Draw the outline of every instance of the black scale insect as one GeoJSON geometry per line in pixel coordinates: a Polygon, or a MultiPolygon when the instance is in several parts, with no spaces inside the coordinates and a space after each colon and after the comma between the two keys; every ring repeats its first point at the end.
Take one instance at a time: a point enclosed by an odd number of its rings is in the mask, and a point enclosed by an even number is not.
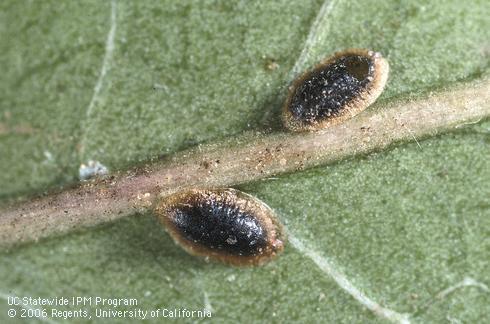
{"type": "MultiPolygon", "coordinates": [[[[175,241],[191,254],[217,260],[234,266],[260,265],[270,260],[283,250],[285,240],[282,226],[271,209],[266,204],[251,196],[234,189],[189,189],[172,195],[163,199],[156,208],[156,214],[175,241]]],[[[283,109],[283,118],[285,127],[293,131],[316,131],[343,122],[361,112],[376,100],[381,93],[386,83],[389,69],[388,63],[379,53],[363,49],[350,49],[335,54],[318,65],[312,70],[303,74],[294,81],[283,109]]]]}
{"type": "Polygon", "coordinates": [[[284,241],[282,227],[271,209],[256,198],[234,189],[191,189],[165,198],[156,208],[157,215],[175,241],[191,254],[210,258],[234,265],[259,265],[269,260],[283,250],[284,241]]]}
{"type": "Polygon", "coordinates": [[[289,94],[283,109],[283,118],[285,127],[294,131],[314,131],[338,124],[358,114],[374,102],[381,93],[386,83],[389,69],[388,63],[379,53],[363,49],[349,49],[333,55],[296,79],[290,88],[289,94]]]}

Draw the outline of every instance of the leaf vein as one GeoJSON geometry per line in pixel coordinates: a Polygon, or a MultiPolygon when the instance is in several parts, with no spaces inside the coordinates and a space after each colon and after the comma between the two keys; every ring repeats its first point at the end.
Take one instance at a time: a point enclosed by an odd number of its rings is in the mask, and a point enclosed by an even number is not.
{"type": "Polygon", "coordinates": [[[80,143],[80,155],[84,154],[88,133],[89,135],[89,126],[88,119],[91,117],[93,110],[99,99],[101,90],[103,86],[104,80],[107,74],[110,69],[111,62],[113,57],[113,53],[115,48],[115,38],[117,27],[117,0],[112,0],[111,3],[110,26],[109,33],[108,31],[105,47],[105,52],[102,64],[96,84],[95,84],[92,97],[86,111],[85,118],[86,124],[84,128],[82,137],[80,143]]]}
{"type": "Polygon", "coordinates": [[[310,247],[305,245],[303,241],[290,234],[288,239],[291,245],[303,255],[312,260],[323,272],[334,280],[340,288],[349,294],[357,301],[376,315],[389,321],[395,323],[409,324],[408,314],[403,314],[382,306],[365,294],[351,282],[341,270],[337,267],[327,258],[323,256],[318,252],[310,247]]]}
{"type": "Polygon", "coordinates": [[[325,0],[318,14],[312,24],[309,33],[305,42],[302,50],[299,56],[289,74],[288,80],[292,80],[300,71],[304,70],[306,64],[314,44],[318,42],[321,36],[326,34],[328,32],[330,24],[328,24],[327,18],[334,7],[336,3],[336,0],[325,0]]]}

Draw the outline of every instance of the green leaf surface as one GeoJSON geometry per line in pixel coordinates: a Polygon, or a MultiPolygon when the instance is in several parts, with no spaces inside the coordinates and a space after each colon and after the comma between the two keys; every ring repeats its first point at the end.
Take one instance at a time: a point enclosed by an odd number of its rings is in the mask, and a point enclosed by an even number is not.
{"type": "MultiPolygon", "coordinates": [[[[0,4],[0,179],[0,195],[3,201],[77,181],[79,164],[96,159],[114,171],[161,154],[169,154],[202,142],[219,141],[250,129],[261,130],[279,127],[278,113],[290,79],[331,53],[349,47],[364,47],[379,51],[390,61],[390,81],[380,101],[419,95],[448,84],[474,79],[488,74],[490,27],[488,1],[406,1],[367,1],[198,1],[5,1],[0,4]]],[[[201,261],[182,252],[150,215],[135,216],[114,223],[25,246],[0,254],[0,296],[89,296],[137,298],[142,310],[161,308],[212,309],[212,323],[252,322],[361,323],[383,321],[343,288],[322,264],[334,269],[371,300],[394,312],[406,314],[412,322],[461,323],[489,322],[490,176],[489,123],[484,121],[463,128],[457,132],[326,166],[241,186],[242,190],[257,196],[275,209],[292,239],[284,254],[265,267],[238,269],[201,261]]],[[[0,298],[0,322],[16,322],[6,314],[10,306],[0,298]]],[[[87,306],[95,322],[95,310],[98,306],[87,306]]],[[[197,321],[179,318],[177,322],[197,321]]],[[[59,307],[66,311],[78,307],[59,307]]],[[[60,317],[54,322],[69,322],[60,317]]]]}

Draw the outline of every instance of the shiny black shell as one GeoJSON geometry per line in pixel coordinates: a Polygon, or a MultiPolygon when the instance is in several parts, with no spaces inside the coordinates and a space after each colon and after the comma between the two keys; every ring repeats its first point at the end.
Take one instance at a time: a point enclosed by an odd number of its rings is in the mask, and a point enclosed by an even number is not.
{"type": "Polygon", "coordinates": [[[317,130],[342,122],[360,112],[376,100],[383,89],[386,82],[389,68],[386,60],[378,53],[362,49],[350,49],[334,55],[318,65],[312,70],[299,77],[292,85],[283,112],[283,118],[286,127],[294,131],[317,130]]]}
{"type": "Polygon", "coordinates": [[[234,265],[255,265],[264,263],[282,250],[284,240],[281,226],[271,209],[257,199],[234,189],[191,189],[165,198],[156,208],[157,215],[173,238],[191,254],[207,257],[234,265]]]}

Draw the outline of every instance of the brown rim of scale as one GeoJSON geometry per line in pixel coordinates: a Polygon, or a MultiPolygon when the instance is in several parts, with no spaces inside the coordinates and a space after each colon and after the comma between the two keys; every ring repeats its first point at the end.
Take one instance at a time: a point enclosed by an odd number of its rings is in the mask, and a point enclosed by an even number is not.
{"type": "Polygon", "coordinates": [[[289,93],[283,109],[283,121],[286,128],[295,131],[315,131],[344,122],[358,114],[374,102],[382,92],[387,81],[389,69],[388,61],[382,57],[380,53],[365,49],[349,49],[336,53],[297,78],[289,88],[289,93]]]}
{"type": "Polygon", "coordinates": [[[220,261],[235,266],[247,266],[260,265],[270,260],[283,250],[285,241],[283,228],[271,208],[256,198],[235,189],[225,188],[227,189],[191,189],[176,193],[163,199],[158,204],[155,211],[159,219],[176,243],[180,245],[190,254],[220,261]]]}

